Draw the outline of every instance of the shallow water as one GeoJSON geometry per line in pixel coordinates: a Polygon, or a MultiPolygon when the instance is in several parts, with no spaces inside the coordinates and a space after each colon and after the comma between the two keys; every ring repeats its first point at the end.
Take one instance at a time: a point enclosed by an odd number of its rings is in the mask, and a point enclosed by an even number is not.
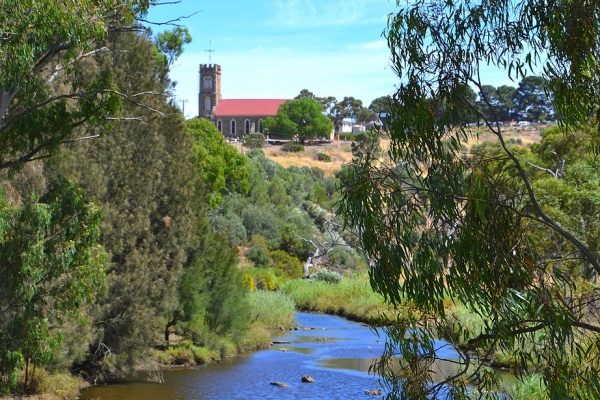
{"type": "MultiPolygon", "coordinates": [[[[167,400],[236,399],[345,399],[366,398],[365,389],[373,390],[381,388],[377,377],[368,373],[370,365],[382,354],[386,337],[381,332],[379,337],[367,326],[337,317],[319,314],[297,313],[296,320],[299,330],[287,332],[274,340],[290,343],[275,344],[272,348],[247,355],[189,369],[169,370],[164,372],[164,384],[143,382],[146,374],[140,374],[137,381],[131,380],[90,387],[82,392],[81,400],[163,399],[167,400]],[[302,375],[310,375],[316,383],[301,383],[302,375]],[[270,385],[272,381],[284,382],[289,386],[285,388],[270,385]]],[[[440,342],[438,355],[448,359],[456,359],[458,354],[440,342]]],[[[440,365],[435,381],[452,372],[452,366],[440,365]]]]}

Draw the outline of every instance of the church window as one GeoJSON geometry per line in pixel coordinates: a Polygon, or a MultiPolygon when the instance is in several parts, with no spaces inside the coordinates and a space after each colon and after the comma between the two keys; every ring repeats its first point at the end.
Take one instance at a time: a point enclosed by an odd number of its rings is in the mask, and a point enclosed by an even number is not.
{"type": "Polygon", "coordinates": [[[217,122],[217,128],[219,132],[222,132],[222,122],[223,121],[219,120],[217,122]]]}
{"type": "Polygon", "coordinates": [[[258,132],[263,133],[264,133],[262,122],[264,120],[260,119],[258,122],[258,132]]]}
{"type": "Polygon", "coordinates": [[[212,78],[210,77],[205,77],[204,80],[204,88],[207,89],[212,89],[212,78]]]}
{"type": "Polygon", "coordinates": [[[231,135],[235,135],[236,133],[236,124],[235,120],[232,120],[231,123],[231,135]]]}
{"type": "Polygon", "coordinates": [[[205,100],[205,109],[206,111],[210,111],[211,109],[211,101],[209,97],[206,97],[205,100]]]}
{"type": "Polygon", "coordinates": [[[250,132],[250,121],[247,119],[246,118],[245,125],[245,134],[249,134],[250,132]]]}

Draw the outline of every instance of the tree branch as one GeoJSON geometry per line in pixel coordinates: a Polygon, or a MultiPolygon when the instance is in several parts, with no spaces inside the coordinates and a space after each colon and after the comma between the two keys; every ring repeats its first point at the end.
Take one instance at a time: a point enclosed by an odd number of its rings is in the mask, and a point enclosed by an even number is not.
{"type": "Polygon", "coordinates": [[[158,114],[164,118],[166,114],[133,100],[134,98],[146,95],[156,95],[161,96],[162,94],[154,91],[142,92],[133,95],[129,95],[110,89],[98,89],[90,91],[64,94],[51,97],[46,100],[28,108],[16,115],[6,124],[0,128],[0,134],[14,124],[36,109],[42,108],[55,101],[62,99],[71,99],[82,98],[88,95],[95,94],[101,94],[106,93],[115,94],[142,108],[158,114]]]}
{"type": "MultiPolygon", "coordinates": [[[[181,24],[177,24],[176,22],[180,22],[185,19],[187,19],[199,13],[201,11],[197,11],[187,16],[181,16],[177,18],[164,22],[154,22],[144,19],[138,19],[139,22],[141,22],[153,25],[162,26],[160,25],[178,26],[182,26],[181,24]]],[[[180,3],[178,2],[170,2],[166,3],[160,3],[163,4],[169,4],[180,3]]]]}

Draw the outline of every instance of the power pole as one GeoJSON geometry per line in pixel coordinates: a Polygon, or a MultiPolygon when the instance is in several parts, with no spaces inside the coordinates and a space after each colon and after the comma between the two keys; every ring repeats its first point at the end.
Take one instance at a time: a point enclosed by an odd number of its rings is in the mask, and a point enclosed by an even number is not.
{"type": "Polygon", "coordinates": [[[185,103],[189,101],[186,99],[181,99],[183,100],[178,100],[178,102],[182,103],[182,112],[185,118],[185,103]]]}

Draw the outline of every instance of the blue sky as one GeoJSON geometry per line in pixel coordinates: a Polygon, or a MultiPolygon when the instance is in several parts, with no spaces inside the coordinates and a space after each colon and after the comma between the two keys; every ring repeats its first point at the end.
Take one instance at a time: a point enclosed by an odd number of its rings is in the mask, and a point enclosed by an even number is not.
{"type": "MultiPolygon", "coordinates": [[[[182,22],[189,30],[194,42],[186,46],[183,54],[176,62],[171,71],[171,78],[178,82],[175,93],[178,99],[185,100],[185,113],[188,118],[198,115],[198,66],[209,62],[209,40],[215,52],[211,54],[212,62],[222,66],[222,98],[293,98],[303,89],[308,89],[318,96],[334,96],[340,101],[345,95],[359,98],[366,107],[377,97],[392,94],[397,78],[389,66],[389,50],[382,33],[386,26],[388,15],[396,10],[395,1],[379,0],[215,0],[206,1],[183,0],[179,3],[154,7],[147,16],[150,21],[161,22],[198,12],[182,22]]],[[[154,26],[153,31],[157,33],[166,27],[154,26]]],[[[496,84],[493,79],[489,84],[496,84]]]]}

